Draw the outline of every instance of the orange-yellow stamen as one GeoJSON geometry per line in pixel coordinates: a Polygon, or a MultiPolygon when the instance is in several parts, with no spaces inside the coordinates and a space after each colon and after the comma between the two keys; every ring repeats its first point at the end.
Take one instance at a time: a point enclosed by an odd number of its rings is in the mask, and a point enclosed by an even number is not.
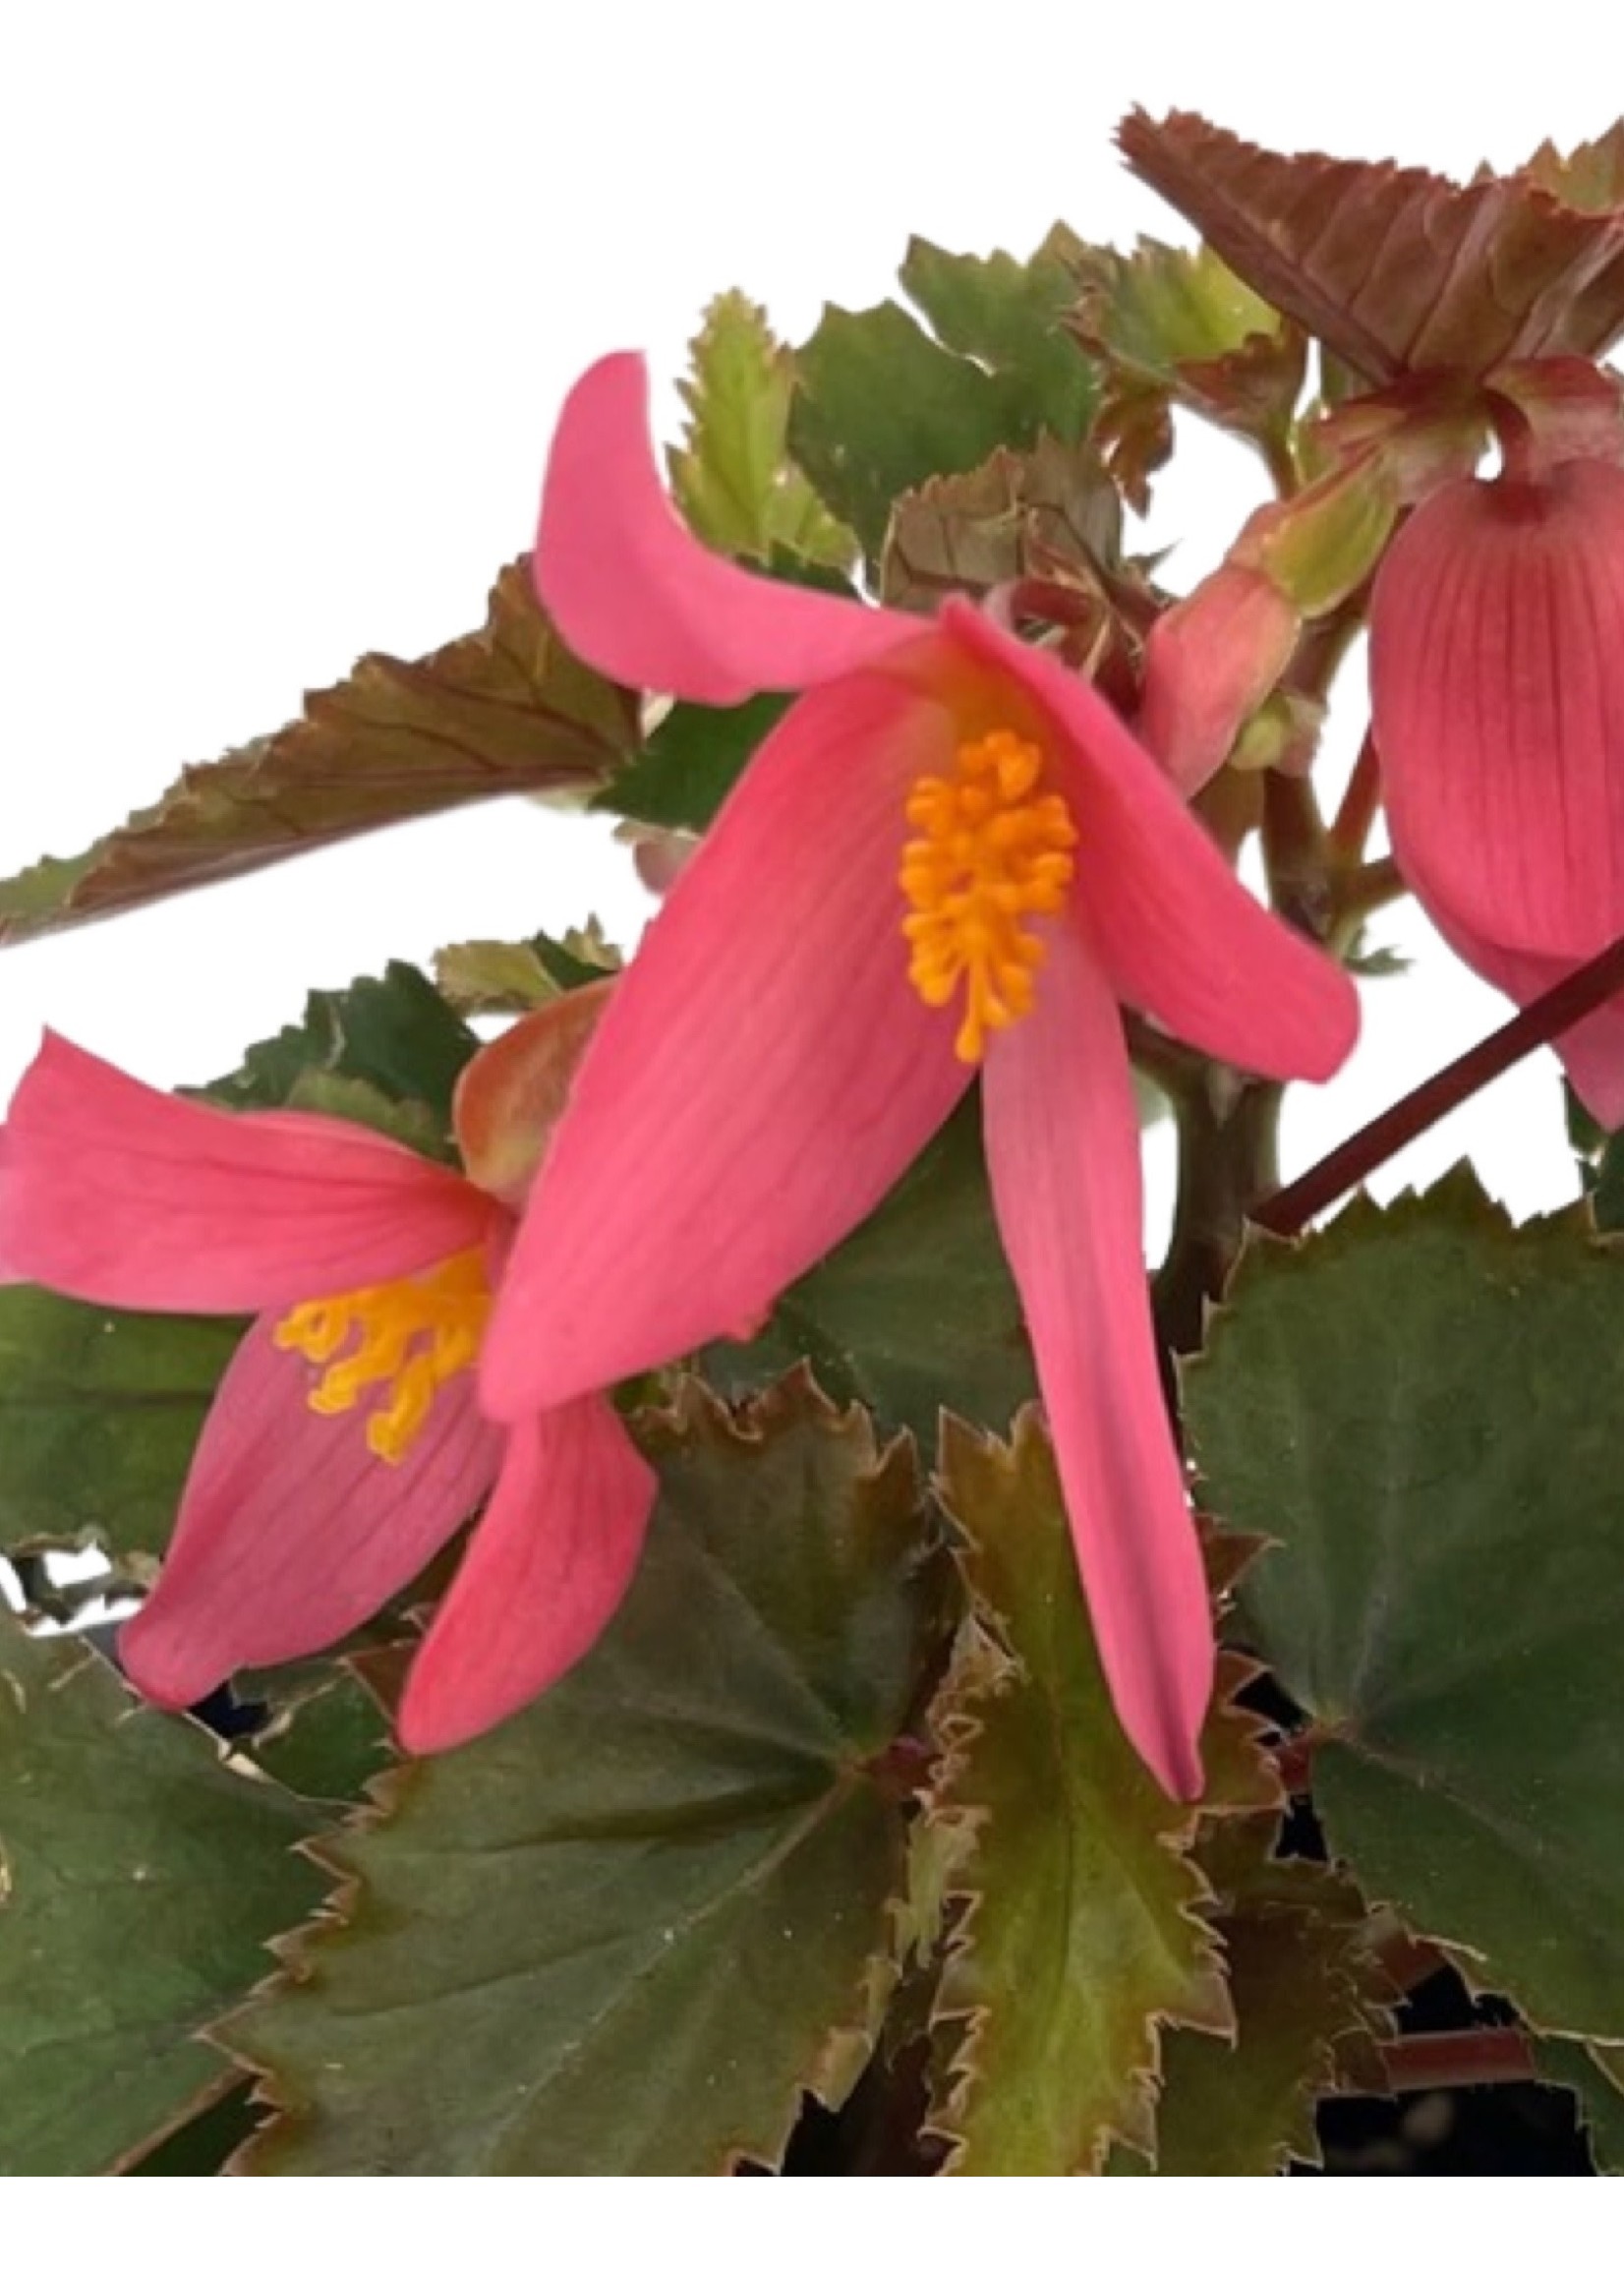
{"type": "Polygon", "coordinates": [[[1073,879],[1076,831],[1063,796],[1039,790],[1044,761],[1040,747],[1006,729],[959,746],[953,778],[921,778],[907,799],[906,816],[920,833],[905,845],[899,879],[910,911],[901,928],[912,949],[908,977],[927,1005],[945,1008],[963,979],[965,1008],[954,1048],[961,1061],[979,1063],[989,1030],[1005,1027],[1031,1009],[1045,947],[1025,919],[1058,912],[1073,879]]]}
{"type": "Polygon", "coordinates": [[[425,1424],[437,1388],[476,1360],[492,1302],[482,1250],[472,1249],[422,1274],[297,1306],[273,1330],[276,1347],[297,1352],[323,1370],[308,1396],[312,1411],[328,1416],[352,1411],[363,1392],[379,1383],[393,1383],[392,1395],[368,1415],[367,1445],[381,1461],[401,1462],[425,1424]]]}

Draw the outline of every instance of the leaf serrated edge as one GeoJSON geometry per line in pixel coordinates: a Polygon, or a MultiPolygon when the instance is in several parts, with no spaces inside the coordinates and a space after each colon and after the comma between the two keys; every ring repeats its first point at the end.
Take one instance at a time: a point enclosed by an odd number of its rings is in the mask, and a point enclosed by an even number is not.
{"type": "MultiPolygon", "coordinates": [[[[960,2128],[964,2102],[979,2076],[974,2051],[991,2015],[984,2004],[954,2004],[949,1986],[955,1967],[970,1959],[982,1893],[960,1877],[973,1863],[989,1811],[979,1806],[943,1803],[941,1796],[985,1727],[974,1707],[1027,1676],[1018,1655],[1009,1644],[1003,1620],[976,1588],[974,1547],[960,1538],[950,1544],[970,1606],[956,1641],[953,1661],[932,1704],[930,1721],[939,1750],[923,1799],[923,1820],[944,1834],[940,1887],[944,1915],[941,1985],[932,2012],[932,2028],[944,2023],[958,2032],[942,2065],[945,2088],[932,2099],[923,2129],[950,2146],[943,2173],[953,2176],[966,2142],[960,2128]]],[[[1123,2085],[1123,2119],[1103,2121],[1089,2143],[1087,2169],[1098,2174],[1113,2143],[1154,2155],[1154,2111],[1161,2078],[1161,2029],[1170,2023],[1236,2041],[1236,2019],[1220,1937],[1212,1922],[1217,1895],[1191,1854],[1203,1811],[1195,1803],[1182,1824],[1154,1837],[1184,1868],[1189,1887],[1177,1915],[1193,1929],[1199,1942],[1189,1988],[1214,1992],[1212,2009],[1147,2012],[1142,2033],[1143,2062],[1131,2068],[1123,2085]]],[[[1047,1436],[1036,1402],[1019,1409],[1007,1441],[944,1410],[934,1484],[942,1496],[950,1443],[957,1437],[983,1453],[995,1447],[1017,1461],[1032,1436],[1047,1436]]]]}

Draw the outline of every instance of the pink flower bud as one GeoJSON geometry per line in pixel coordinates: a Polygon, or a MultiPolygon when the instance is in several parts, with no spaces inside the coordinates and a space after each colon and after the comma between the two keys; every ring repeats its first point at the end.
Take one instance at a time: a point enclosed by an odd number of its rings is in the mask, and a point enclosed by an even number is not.
{"type": "Polygon", "coordinates": [[[1139,735],[1186,797],[1193,795],[1225,762],[1242,728],[1273,688],[1292,656],[1301,623],[1297,612],[1272,580],[1257,569],[1228,562],[1155,622],[1146,645],[1143,690],[1136,725],[1139,735]]]}

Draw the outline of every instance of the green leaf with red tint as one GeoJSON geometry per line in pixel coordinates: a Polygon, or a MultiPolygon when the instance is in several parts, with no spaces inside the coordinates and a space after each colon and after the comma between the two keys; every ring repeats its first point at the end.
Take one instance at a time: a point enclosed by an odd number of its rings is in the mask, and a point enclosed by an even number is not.
{"type": "Polygon", "coordinates": [[[585,796],[638,747],[637,700],[577,662],[558,641],[532,595],[526,562],[502,570],[483,628],[415,663],[370,654],[340,685],[309,696],[301,719],[211,763],[189,767],[165,795],[72,860],[48,859],[0,885],[0,946],[257,869],[375,828],[512,792],[573,789],[585,796]]]}

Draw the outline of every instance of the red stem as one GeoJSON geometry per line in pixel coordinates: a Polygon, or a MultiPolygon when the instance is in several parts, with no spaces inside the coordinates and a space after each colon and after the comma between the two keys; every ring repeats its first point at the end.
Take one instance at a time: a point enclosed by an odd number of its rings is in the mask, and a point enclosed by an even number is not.
{"type": "Polygon", "coordinates": [[[1335,856],[1342,862],[1350,865],[1362,857],[1380,803],[1380,782],[1376,751],[1372,735],[1367,731],[1362,744],[1342,802],[1330,828],[1330,842],[1335,856]]]}
{"type": "Polygon", "coordinates": [[[1378,2049],[1389,2089],[1394,2093],[1537,2080],[1538,2072],[1527,2040],[1520,2028],[1504,2026],[1413,2036],[1381,2045],[1378,2049]]]}
{"type": "Polygon", "coordinates": [[[1339,1146],[1304,1176],[1248,1207],[1250,1219],[1265,1230],[1287,1239],[1299,1235],[1315,1216],[1366,1180],[1374,1170],[1535,1049],[1552,1041],[1624,987],[1624,941],[1622,937],[1339,1146]]]}

